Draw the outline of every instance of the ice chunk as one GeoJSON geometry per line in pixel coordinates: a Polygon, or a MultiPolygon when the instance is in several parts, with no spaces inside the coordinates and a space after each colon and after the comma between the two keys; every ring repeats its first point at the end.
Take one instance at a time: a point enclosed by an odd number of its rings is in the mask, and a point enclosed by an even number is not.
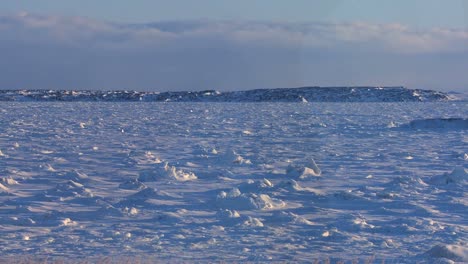
{"type": "Polygon", "coordinates": [[[3,184],[8,185],[16,185],[19,183],[11,177],[3,177],[5,178],[1,178],[1,180],[0,180],[3,184]]]}
{"type": "Polygon", "coordinates": [[[436,258],[444,258],[460,262],[468,262],[468,247],[464,246],[454,245],[441,245],[441,244],[435,246],[425,253],[431,257],[436,258]]]}
{"type": "Polygon", "coordinates": [[[158,164],[155,168],[151,170],[147,170],[140,173],[138,180],[142,182],[155,181],[165,178],[174,179],[178,181],[187,181],[196,180],[197,176],[191,172],[186,172],[182,170],[178,169],[174,166],[170,166],[166,161],[164,164],[158,164]]]}
{"type": "Polygon", "coordinates": [[[123,189],[132,190],[140,190],[146,187],[146,186],[137,179],[133,179],[131,180],[130,180],[120,184],[119,187],[119,188],[123,189]]]}
{"type": "Polygon", "coordinates": [[[315,163],[314,159],[311,158],[305,166],[291,164],[287,167],[286,172],[287,175],[294,178],[304,179],[312,177],[316,177],[321,176],[321,171],[317,164],[315,163]]]}
{"type": "Polygon", "coordinates": [[[248,159],[246,159],[233,150],[229,151],[224,155],[225,156],[220,157],[224,162],[229,164],[230,163],[242,165],[249,165],[253,163],[248,159]]]}
{"type": "Polygon", "coordinates": [[[273,185],[269,180],[264,178],[265,179],[257,181],[251,180],[249,180],[245,183],[240,185],[239,188],[243,192],[256,192],[273,187],[273,185]]]}
{"type": "Polygon", "coordinates": [[[285,207],[286,203],[280,200],[275,198],[271,198],[268,194],[241,193],[239,189],[235,188],[227,193],[223,191],[217,197],[216,201],[218,206],[222,208],[234,209],[241,210],[256,209],[263,210],[272,210],[281,208],[285,207]]]}
{"type": "Polygon", "coordinates": [[[0,194],[9,194],[10,192],[8,187],[7,189],[7,187],[0,183],[0,194]]]}
{"type": "Polygon", "coordinates": [[[235,210],[231,210],[226,209],[218,211],[217,215],[221,218],[225,219],[226,218],[239,218],[240,216],[240,214],[235,210]]]}
{"type": "Polygon", "coordinates": [[[4,154],[0,149],[0,157],[9,157],[5,154],[4,154]]]}
{"type": "Polygon", "coordinates": [[[260,219],[258,218],[254,218],[249,216],[247,220],[245,221],[244,221],[243,225],[249,227],[264,227],[264,225],[260,219]]]}
{"type": "Polygon", "coordinates": [[[446,173],[442,175],[431,178],[430,182],[433,184],[443,185],[446,184],[452,184],[465,185],[467,184],[468,176],[468,170],[462,167],[457,167],[450,173],[446,173]]]}

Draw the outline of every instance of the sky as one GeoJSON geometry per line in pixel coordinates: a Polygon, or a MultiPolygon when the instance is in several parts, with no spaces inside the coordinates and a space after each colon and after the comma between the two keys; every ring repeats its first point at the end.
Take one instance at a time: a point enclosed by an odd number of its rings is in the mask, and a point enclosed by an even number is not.
{"type": "Polygon", "coordinates": [[[448,91],[468,91],[468,78],[465,73],[468,68],[468,0],[462,0],[383,0],[330,0],[324,1],[300,0],[290,1],[268,0],[199,0],[195,1],[125,0],[1,0],[0,5],[0,63],[0,89],[117,89],[161,91],[214,89],[219,90],[241,90],[257,88],[309,86],[357,86],[362,85],[397,86],[448,91]]]}

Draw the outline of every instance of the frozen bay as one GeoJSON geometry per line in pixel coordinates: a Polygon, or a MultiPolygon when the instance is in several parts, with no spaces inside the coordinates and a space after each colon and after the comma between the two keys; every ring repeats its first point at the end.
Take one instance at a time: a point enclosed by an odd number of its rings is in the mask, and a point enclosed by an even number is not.
{"type": "Polygon", "coordinates": [[[121,103],[95,102],[0,102],[0,250],[4,256],[15,256],[27,253],[40,256],[146,256],[160,259],[226,261],[303,261],[328,258],[349,260],[368,257],[412,263],[417,260],[433,260],[439,258],[456,261],[468,261],[468,213],[467,178],[468,148],[467,121],[468,105],[464,102],[416,103],[121,103]]]}

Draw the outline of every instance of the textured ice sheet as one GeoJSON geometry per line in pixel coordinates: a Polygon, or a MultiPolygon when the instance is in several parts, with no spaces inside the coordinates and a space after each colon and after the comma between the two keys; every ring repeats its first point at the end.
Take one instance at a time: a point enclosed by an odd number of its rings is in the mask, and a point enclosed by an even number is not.
{"type": "Polygon", "coordinates": [[[0,247],[3,256],[15,256],[29,253],[40,256],[127,255],[161,259],[227,261],[309,261],[317,258],[350,259],[372,257],[410,263],[420,260],[465,261],[468,239],[466,179],[468,137],[465,129],[408,129],[403,126],[417,120],[467,118],[468,106],[464,103],[273,103],[244,104],[232,103],[2,103],[0,109],[0,247]]]}

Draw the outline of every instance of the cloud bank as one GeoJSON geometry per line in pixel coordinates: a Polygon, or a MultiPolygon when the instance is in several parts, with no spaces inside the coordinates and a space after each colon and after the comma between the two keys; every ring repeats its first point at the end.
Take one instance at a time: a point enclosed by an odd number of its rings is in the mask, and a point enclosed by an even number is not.
{"type": "Polygon", "coordinates": [[[4,77],[0,78],[0,89],[107,89],[158,90],[189,90],[212,89],[224,90],[312,85],[406,85],[415,88],[429,88],[443,90],[462,90],[468,86],[468,79],[462,70],[468,68],[468,30],[437,28],[417,30],[400,24],[339,23],[297,23],[218,21],[174,21],[143,24],[120,24],[79,17],[68,17],[20,13],[22,14],[0,16],[0,68],[4,77]]]}

